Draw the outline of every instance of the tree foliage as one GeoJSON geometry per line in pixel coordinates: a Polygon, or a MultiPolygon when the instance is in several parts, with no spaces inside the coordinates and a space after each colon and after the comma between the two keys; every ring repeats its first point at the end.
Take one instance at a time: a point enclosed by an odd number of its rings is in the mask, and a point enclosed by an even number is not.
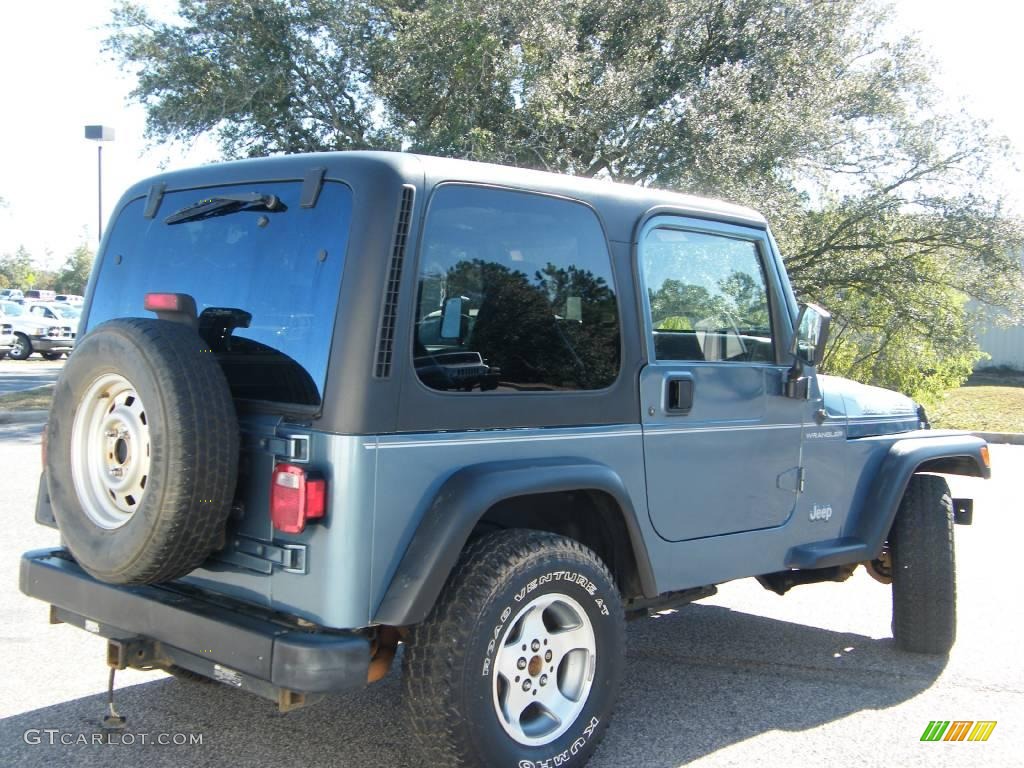
{"type": "Polygon", "coordinates": [[[54,278],[54,288],[68,294],[84,295],[93,264],[95,254],[88,245],[83,243],[74,249],[54,278]]]}
{"type": "Polygon", "coordinates": [[[1012,253],[1022,246],[1022,224],[1006,216],[987,179],[991,163],[1004,161],[1006,148],[968,115],[940,113],[927,62],[914,40],[895,36],[888,26],[888,8],[872,0],[448,0],[262,0],[180,0],[177,19],[161,23],[129,1],[115,10],[107,47],[138,79],[133,96],[147,107],[149,136],[156,141],[189,141],[201,134],[215,134],[226,157],[349,148],[398,149],[492,161],[713,195],[750,204],[770,217],[798,293],[833,310],[836,333],[826,362],[830,370],[925,395],[961,378],[978,357],[964,298],[1006,307],[1014,318],[1024,317],[1021,270],[1012,253]]]}
{"type": "Polygon", "coordinates": [[[0,259],[0,288],[16,288],[21,289],[35,287],[39,270],[30,252],[23,246],[19,246],[14,253],[5,253],[0,259]]]}
{"type": "MultiPolygon", "coordinates": [[[[93,264],[94,252],[84,243],[74,249],[60,269],[54,272],[46,268],[23,246],[19,246],[14,253],[7,253],[0,257],[0,288],[37,289],[54,290],[61,293],[83,294],[93,264]]],[[[50,256],[48,251],[47,260],[50,256]]]]}

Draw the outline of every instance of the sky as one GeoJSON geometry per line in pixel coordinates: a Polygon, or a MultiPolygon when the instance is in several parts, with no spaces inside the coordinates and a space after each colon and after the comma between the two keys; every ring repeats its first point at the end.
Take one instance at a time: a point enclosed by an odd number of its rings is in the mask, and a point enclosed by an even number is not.
{"type": "MultiPolygon", "coordinates": [[[[158,172],[216,160],[216,148],[211,141],[200,141],[194,146],[148,146],[143,136],[145,122],[143,108],[126,100],[133,85],[131,76],[121,72],[100,49],[113,0],[38,0],[6,7],[0,33],[0,93],[4,107],[0,127],[0,196],[7,205],[0,209],[0,254],[10,253],[22,244],[45,266],[57,267],[76,246],[84,242],[94,247],[97,240],[97,144],[83,138],[85,124],[102,124],[115,128],[116,140],[103,144],[103,216],[108,216],[121,192],[133,182],[158,172]]],[[[951,107],[962,103],[972,115],[991,121],[993,130],[1008,137],[1019,152],[1024,150],[1024,100],[1020,96],[1021,47],[1019,33],[1024,24],[1024,4],[999,0],[975,0],[968,4],[946,0],[895,0],[894,25],[917,33],[926,51],[938,62],[935,79],[951,107]]],[[[1016,212],[1024,215],[1024,175],[1007,167],[999,176],[1016,212]]],[[[177,3],[172,0],[149,0],[145,4],[161,17],[170,17],[177,3]]]]}

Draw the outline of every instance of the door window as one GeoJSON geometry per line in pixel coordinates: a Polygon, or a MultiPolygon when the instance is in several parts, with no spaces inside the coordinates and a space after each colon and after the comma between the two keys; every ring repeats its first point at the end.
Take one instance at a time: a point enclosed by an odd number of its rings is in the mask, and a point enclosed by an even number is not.
{"type": "Polygon", "coordinates": [[[643,242],[642,261],[654,341],[654,353],[657,360],[756,363],[775,363],[775,353],[765,276],[756,242],[715,234],[660,227],[649,231],[643,242]]]}

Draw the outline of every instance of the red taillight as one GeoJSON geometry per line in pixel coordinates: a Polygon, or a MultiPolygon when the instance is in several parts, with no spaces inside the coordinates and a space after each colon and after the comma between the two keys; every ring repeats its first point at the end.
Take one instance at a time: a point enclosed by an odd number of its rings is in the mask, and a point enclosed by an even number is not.
{"type": "Polygon", "coordinates": [[[148,311],[171,311],[176,312],[182,310],[182,294],[172,293],[146,293],[144,300],[144,308],[148,311]]]}
{"type": "Polygon", "coordinates": [[[272,477],[270,505],[272,524],[275,529],[287,533],[301,533],[304,529],[307,520],[324,518],[326,506],[326,484],[323,478],[309,476],[305,470],[300,467],[285,463],[275,465],[272,477]]]}

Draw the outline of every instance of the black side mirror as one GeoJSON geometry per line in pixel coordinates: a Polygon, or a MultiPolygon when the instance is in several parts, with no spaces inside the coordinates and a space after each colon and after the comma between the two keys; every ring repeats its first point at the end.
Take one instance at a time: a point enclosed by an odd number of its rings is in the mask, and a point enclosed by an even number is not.
{"type": "Polygon", "coordinates": [[[791,351],[796,359],[806,365],[814,367],[818,366],[822,361],[829,335],[831,316],[827,311],[816,305],[807,303],[801,305],[795,329],[791,351]]]}
{"type": "Polygon", "coordinates": [[[817,367],[822,361],[828,339],[831,320],[831,314],[815,304],[802,304],[795,327],[792,344],[790,350],[795,359],[786,383],[786,396],[796,399],[807,399],[809,395],[809,380],[804,374],[805,366],[817,367]]]}
{"type": "Polygon", "coordinates": [[[442,311],[440,337],[445,340],[456,340],[461,343],[463,335],[464,306],[470,301],[469,297],[459,296],[445,300],[442,311]]]}

